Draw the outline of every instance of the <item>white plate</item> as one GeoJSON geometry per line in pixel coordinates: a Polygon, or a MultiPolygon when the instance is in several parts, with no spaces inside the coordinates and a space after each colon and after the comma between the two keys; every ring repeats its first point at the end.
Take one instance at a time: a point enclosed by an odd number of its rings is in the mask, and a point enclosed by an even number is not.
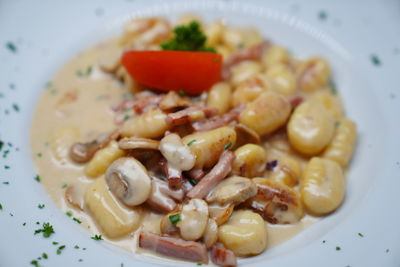
{"type": "Polygon", "coordinates": [[[147,1],[116,1],[108,4],[104,1],[66,2],[43,0],[39,1],[2,1],[0,6],[0,140],[5,142],[0,155],[0,202],[3,208],[0,212],[0,266],[25,266],[44,252],[50,257],[39,262],[44,266],[121,266],[150,266],[157,262],[167,265],[180,265],[185,264],[152,259],[128,253],[105,243],[90,240],[91,234],[69,219],[53,204],[43,188],[34,180],[35,172],[32,162],[29,141],[29,132],[33,111],[45,84],[62,64],[80,51],[102,39],[117,34],[123,22],[132,16],[162,15],[174,19],[180,14],[190,11],[200,14],[206,20],[223,18],[231,25],[253,25],[260,29],[266,37],[289,48],[297,56],[321,55],[327,58],[331,64],[339,91],[344,100],[348,116],[357,122],[359,131],[359,141],[349,173],[345,203],[339,210],[285,243],[256,257],[240,260],[240,265],[271,266],[400,266],[400,210],[397,203],[400,185],[400,157],[398,151],[400,142],[399,105],[400,36],[399,32],[400,18],[398,1],[377,1],[339,1],[323,4],[318,1],[285,2],[281,1],[253,1],[249,4],[242,1],[179,1],[175,2],[147,1]],[[57,232],[47,239],[32,233],[39,227],[36,222],[51,222],[57,232]],[[382,63],[378,66],[372,64],[371,54],[377,55],[382,63]],[[6,45],[11,40],[18,50],[14,53],[6,45]],[[59,245],[67,245],[60,256],[55,253],[59,245]],[[46,204],[44,209],[36,208],[41,203],[46,204]],[[3,158],[4,150],[11,151],[3,158]],[[58,246],[52,244],[53,240],[59,242],[58,246]]]}

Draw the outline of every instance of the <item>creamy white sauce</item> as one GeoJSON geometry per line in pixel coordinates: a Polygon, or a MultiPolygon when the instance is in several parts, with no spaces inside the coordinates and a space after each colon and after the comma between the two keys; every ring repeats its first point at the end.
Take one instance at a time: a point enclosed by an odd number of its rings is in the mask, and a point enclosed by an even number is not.
{"type": "MultiPolygon", "coordinates": [[[[115,129],[114,116],[111,108],[122,101],[124,94],[130,93],[121,84],[108,75],[102,73],[96,64],[101,53],[106,53],[108,49],[112,49],[112,43],[108,41],[80,54],[69,62],[57,73],[43,93],[37,106],[31,129],[31,137],[32,155],[38,170],[42,183],[51,197],[63,212],[71,211],[74,217],[82,221],[82,226],[95,234],[101,233],[92,218],[88,214],[86,209],[79,211],[68,205],[64,199],[65,186],[73,185],[77,190],[76,194],[82,197],[86,189],[95,179],[85,176],[83,169],[84,165],[73,164],[68,156],[68,150],[71,144],[78,141],[86,141],[93,140],[101,134],[108,133],[115,129]],[[42,156],[38,157],[39,152],[42,156]]],[[[268,249],[289,239],[305,228],[315,222],[317,218],[306,216],[299,223],[291,225],[268,225],[268,249]]],[[[160,233],[159,224],[162,215],[146,210],[143,216],[142,225],[138,230],[150,231],[156,233],[160,233]]],[[[136,248],[135,234],[131,234],[127,237],[115,240],[104,238],[115,245],[132,252],[150,253],[136,248]]]]}

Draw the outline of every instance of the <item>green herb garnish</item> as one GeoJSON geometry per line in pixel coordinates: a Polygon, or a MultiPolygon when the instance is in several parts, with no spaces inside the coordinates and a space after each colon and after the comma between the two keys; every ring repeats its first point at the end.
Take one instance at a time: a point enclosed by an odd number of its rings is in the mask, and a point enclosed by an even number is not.
{"type": "Polygon", "coordinates": [[[12,109],[13,108],[15,112],[19,112],[20,110],[19,106],[17,104],[13,103],[12,105],[12,109]]]}
{"type": "Polygon", "coordinates": [[[76,223],[81,224],[82,222],[78,219],[74,217],[73,216],[73,221],[78,222],[76,223]]]}
{"type": "Polygon", "coordinates": [[[42,257],[45,259],[48,259],[48,255],[46,253],[42,253],[42,257]]]}
{"type": "Polygon", "coordinates": [[[332,95],[337,95],[337,88],[336,83],[332,80],[329,81],[330,91],[332,95]]]}
{"type": "Polygon", "coordinates": [[[60,246],[57,250],[56,252],[59,256],[61,254],[63,249],[65,249],[65,247],[67,246],[64,245],[60,246]]]}
{"type": "Polygon", "coordinates": [[[197,261],[196,265],[200,266],[204,264],[202,262],[198,262],[197,261]]]}
{"type": "Polygon", "coordinates": [[[361,233],[358,233],[358,236],[363,237],[365,236],[361,233]]]}
{"type": "Polygon", "coordinates": [[[191,178],[188,178],[188,180],[193,186],[197,185],[198,182],[195,180],[191,178]]]}
{"type": "Polygon", "coordinates": [[[174,33],[175,34],[174,38],[168,41],[161,44],[161,48],[164,50],[187,51],[195,51],[212,52],[216,52],[215,48],[205,46],[206,38],[205,34],[201,30],[198,22],[193,21],[188,24],[176,27],[175,26],[174,33]]]}
{"type": "Polygon", "coordinates": [[[320,11],[318,15],[318,16],[321,21],[325,21],[327,18],[327,13],[324,11],[320,11]]]}
{"type": "Polygon", "coordinates": [[[69,218],[70,217],[72,216],[72,212],[71,211],[67,211],[66,214],[69,218]]]}
{"type": "Polygon", "coordinates": [[[43,204],[39,204],[38,207],[40,209],[42,209],[46,206],[43,204]]]}
{"type": "Polygon", "coordinates": [[[52,244],[54,245],[58,245],[59,243],[60,242],[53,241],[52,244]]]}
{"type": "Polygon", "coordinates": [[[10,169],[10,166],[6,165],[4,165],[4,169],[10,169]]]}
{"type": "Polygon", "coordinates": [[[337,251],[341,250],[341,247],[337,246],[336,245],[336,249],[337,251]]]}
{"type": "Polygon", "coordinates": [[[9,185],[9,182],[7,181],[6,182],[2,182],[4,183],[2,184],[9,185]]]}
{"type": "Polygon", "coordinates": [[[42,157],[43,155],[40,151],[38,154],[37,152],[37,157],[42,157]]]}
{"type": "Polygon", "coordinates": [[[92,237],[90,238],[97,241],[103,240],[102,235],[96,235],[92,237]]]}
{"type": "Polygon", "coordinates": [[[63,184],[61,188],[63,189],[67,187],[68,185],[67,184],[63,184]]]}
{"type": "Polygon", "coordinates": [[[376,55],[372,55],[371,54],[370,59],[373,64],[373,65],[378,66],[382,65],[381,64],[381,61],[379,57],[376,55]]]}
{"type": "Polygon", "coordinates": [[[233,143],[229,142],[224,146],[224,150],[228,150],[232,145],[232,144],[233,143]]]}
{"type": "Polygon", "coordinates": [[[35,266],[36,267],[41,267],[37,260],[32,260],[30,263],[30,264],[35,266]]]}
{"type": "Polygon", "coordinates": [[[1,203],[0,206],[0,210],[3,210],[3,207],[1,203]]]}
{"type": "Polygon", "coordinates": [[[75,249],[79,249],[79,246],[77,245],[74,246],[75,249]]]}
{"type": "Polygon", "coordinates": [[[196,142],[196,139],[195,139],[191,140],[191,141],[187,143],[187,146],[191,146],[192,144],[196,142]]]}
{"type": "Polygon", "coordinates": [[[181,220],[181,217],[179,213],[178,214],[174,214],[169,216],[169,219],[171,223],[175,225],[177,223],[181,220]]]}
{"type": "Polygon", "coordinates": [[[35,230],[34,234],[43,233],[43,237],[47,238],[51,236],[51,234],[55,233],[53,228],[54,227],[50,225],[50,223],[46,222],[48,223],[43,223],[43,228],[35,230]]]}
{"type": "Polygon", "coordinates": [[[21,225],[26,226],[26,222],[25,222],[21,225]]]}
{"type": "Polygon", "coordinates": [[[42,181],[41,180],[39,175],[36,175],[34,179],[38,182],[42,181]]]}
{"type": "Polygon", "coordinates": [[[180,89],[178,92],[180,96],[186,96],[186,92],[184,90],[180,89]]]}
{"type": "Polygon", "coordinates": [[[6,45],[7,49],[14,53],[18,52],[17,51],[17,48],[14,43],[9,41],[9,42],[6,43],[6,45]]]}
{"type": "Polygon", "coordinates": [[[2,150],[4,143],[4,142],[0,140],[0,152],[2,150]]]}

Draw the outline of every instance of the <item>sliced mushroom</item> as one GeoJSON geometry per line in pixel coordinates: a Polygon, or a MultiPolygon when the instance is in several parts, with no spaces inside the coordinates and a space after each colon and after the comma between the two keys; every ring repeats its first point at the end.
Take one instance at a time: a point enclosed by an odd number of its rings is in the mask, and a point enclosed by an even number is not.
{"type": "Polygon", "coordinates": [[[174,168],[184,171],[190,170],[194,167],[196,158],[192,151],[190,150],[188,146],[183,143],[179,135],[175,134],[169,134],[163,138],[160,142],[159,148],[161,153],[167,160],[169,165],[174,168]]]}
{"type": "Polygon", "coordinates": [[[130,138],[125,138],[121,139],[118,143],[120,149],[128,150],[131,149],[143,149],[158,150],[159,145],[160,141],[146,138],[134,137],[128,137],[130,138]]]}
{"type": "Polygon", "coordinates": [[[254,197],[247,200],[243,206],[251,208],[265,218],[264,219],[273,224],[288,224],[297,222],[304,216],[304,211],[300,196],[300,194],[295,190],[284,184],[277,182],[275,182],[265,178],[254,178],[253,181],[257,187],[257,193],[254,197]]]}
{"type": "Polygon", "coordinates": [[[191,199],[187,204],[183,205],[180,217],[181,219],[177,224],[177,226],[180,230],[180,234],[183,239],[193,241],[198,239],[202,237],[205,232],[207,226],[209,213],[207,204],[204,200],[198,199],[191,199]]]}
{"type": "Polygon", "coordinates": [[[217,203],[211,203],[213,204],[209,204],[209,216],[216,221],[217,225],[221,225],[225,223],[230,217],[232,213],[234,208],[234,204],[230,203],[223,205],[221,205],[217,203]]]}
{"type": "Polygon", "coordinates": [[[187,241],[177,238],[159,235],[147,232],[141,232],[139,235],[139,247],[152,250],[163,255],[196,262],[201,262],[208,265],[208,255],[206,247],[202,243],[198,242],[191,241],[187,241]]]}
{"type": "Polygon", "coordinates": [[[215,220],[209,218],[205,232],[203,236],[203,241],[206,247],[209,248],[214,245],[218,238],[218,226],[215,220]]]}
{"type": "Polygon", "coordinates": [[[258,133],[249,127],[243,124],[239,123],[236,125],[235,126],[235,130],[237,134],[236,148],[237,147],[242,146],[242,145],[250,143],[256,144],[260,143],[261,139],[258,133]]]}
{"type": "Polygon", "coordinates": [[[83,211],[83,204],[82,206],[83,199],[83,195],[81,196],[78,195],[75,187],[70,185],[70,186],[67,187],[65,191],[65,199],[68,204],[77,209],[81,211],[83,211]]]}
{"type": "Polygon", "coordinates": [[[72,160],[78,163],[85,163],[92,159],[95,153],[99,150],[105,147],[113,140],[117,139],[119,135],[119,130],[114,130],[111,134],[98,136],[98,138],[92,141],[85,143],[76,143],[72,145],[69,154],[72,160]]]}
{"type": "Polygon", "coordinates": [[[140,162],[133,158],[122,157],[118,159],[111,164],[106,171],[105,177],[109,188],[114,195],[124,203],[129,206],[134,206],[142,204],[149,198],[151,191],[151,180],[145,167],[140,162]]]}
{"type": "Polygon", "coordinates": [[[225,179],[214,188],[209,194],[206,199],[208,203],[216,201],[222,205],[229,203],[238,204],[245,201],[249,198],[254,196],[257,192],[256,186],[250,179],[238,176],[234,176],[225,179]]]}

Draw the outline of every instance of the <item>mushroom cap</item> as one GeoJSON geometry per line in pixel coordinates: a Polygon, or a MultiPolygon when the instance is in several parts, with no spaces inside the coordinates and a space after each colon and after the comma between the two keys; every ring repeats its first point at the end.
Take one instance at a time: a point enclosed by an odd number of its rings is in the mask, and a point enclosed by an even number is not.
{"type": "Polygon", "coordinates": [[[151,190],[151,180],[145,167],[140,162],[133,158],[123,157],[114,161],[107,169],[105,176],[107,184],[111,192],[120,200],[125,204],[129,206],[136,206],[142,204],[149,198],[151,190]]]}
{"type": "Polygon", "coordinates": [[[166,136],[160,141],[160,151],[167,160],[170,165],[175,168],[184,171],[192,169],[194,167],[196,159],[190,148],[183,143],[179,135],[173,133],[166,136]]]}

